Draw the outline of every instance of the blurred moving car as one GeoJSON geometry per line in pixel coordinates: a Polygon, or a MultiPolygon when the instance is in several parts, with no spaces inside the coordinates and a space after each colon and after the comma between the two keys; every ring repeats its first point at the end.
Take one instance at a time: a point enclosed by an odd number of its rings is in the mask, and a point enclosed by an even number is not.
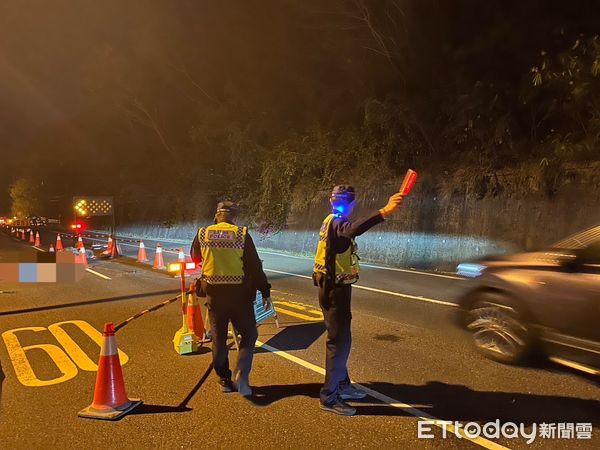
{"type": "Polygon", "coordinates": [[[460,307],[459,321],[470,332],[476,348],[489,358],[508,364],[516,364],[535,351],[543,352],[556,362],[595,375],[600,374],[600,225],[571,236],[555,244],[545,251],[507,255],[480,261],[460,264],[457,269],[458,273],[469,278],[466,288],[457,300],[460,307]]]}

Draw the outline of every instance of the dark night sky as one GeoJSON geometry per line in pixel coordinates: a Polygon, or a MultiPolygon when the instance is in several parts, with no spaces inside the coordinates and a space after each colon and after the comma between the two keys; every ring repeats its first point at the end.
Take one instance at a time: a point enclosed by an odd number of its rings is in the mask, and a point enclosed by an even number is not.
{"type": "Polygon", "coordinates": [[[452,105],[481,80],[510,94],[516,105],[521,82],[538,60],[541,48],[552,49],[557,33],[593,32],[598,29],[596,2],[521,1],[485,2],[470,0],[443,1],[307,0],[233,0],[218,2],[203,0],[104,0],[25,0],[0,2],[0,153],[0,212],[9,209],[7,187],[15,178],[28,175],[44,185],[48,193],[63,195],[82,193],[108,194],[169,168],[182,171],[201,163],[217,170],[229,164],[218,149],[227,148],[233,126],[251,135],[252,142],[265,148],[276,147],[277,143],[316,124],[332,130],[361,121],[365,99],[403,96],[414,107],[412,113],[431,130],[432,139],[442,139],[443,122],[459,115],[442,113],[443,103],[452,105]],[[394,65],[374,51],[373,35],[358,18],[361,5],[367,5],[379,21],[380,30],[394,37],[394,65]],[[402,8],[392,23],[385,20],[394,4],[402,8]]]}
{"type": "MultiPolygon", "coordinates": [[[[0,130],[4,165],[0,173],[0,211],[7,208],[6,186],[18,175],[27,174],[54,182],[58,191],[69,191],[66,181],[78,167],[86,167],[86,180],[78,180],[87,189],[96,189],[97,173],[106,170],[109,161],[116,157],[125,165],[143,158],[148,162],[160,157],[164,150],[154,135],[130,117],[133,99],[139,99],[167,131],[170,147],[185,147],[193,123],[206,117],[207,108],[218,121],[218,112],[224,102],[237,103],[233,109],[249,116],[276,116],[278,124],[305,123],[327,116],[329,107],[352,93],[372,90],[373,83],[366,85],[362,75],[371,70],[361,59],[344,57],[344,48],[318,23],[319,17],[330,18],[340,13],[340,1],[322,7],[318,2],[278,1],[212,2],[195,0],[179,1],[120,1],[58,0],[3,2],[0,8],[0,130]],[[345,80],[339,91],[320,104],[323,89],[340,79],[345,80]]],[[[219,127],[227,126],[223,118],[219,127]]]]}

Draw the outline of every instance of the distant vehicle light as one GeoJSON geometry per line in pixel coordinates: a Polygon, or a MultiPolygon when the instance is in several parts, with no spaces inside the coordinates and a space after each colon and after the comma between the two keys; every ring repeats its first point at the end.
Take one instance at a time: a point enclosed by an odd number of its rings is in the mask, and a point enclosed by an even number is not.
{"type": "Polygon", "coordinates": [[[487,267],[484,265],[473,263],[462,263],[457,266],[457,274],[469,278],[475,278],[481,276],[487,267]]]}
{"type": "Polygon", "coordinates": [[[186,262],[185,265],[185,269],[188,270],[193,270],[197,267],[196,266],[195,262],[186,262]]]}

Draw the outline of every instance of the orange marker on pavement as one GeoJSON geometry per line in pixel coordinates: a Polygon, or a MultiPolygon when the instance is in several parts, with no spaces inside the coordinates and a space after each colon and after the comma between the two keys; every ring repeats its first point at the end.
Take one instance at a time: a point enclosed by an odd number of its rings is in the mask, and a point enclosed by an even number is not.
{"type": "Polygon", "coordinates": [[[139,246],[137,261],[140,262],[146,262],[148,261],[146,252],[145,247],[143,241],[140,241],[139,246]]]}
{"type": "Polygon", "coordinates": [[[118,354],[118,350],[113,322],[109,322],[104,325],[104,330],[93,400],[92,404],[78,413],[78,417],[106,420],[115,420],[126,414],[143,402],[136,399],[129,399],[126,393],[120,360],[118,354]]]}
{"type": "Polygon", "coordinates": [[[57,252],[63,250],[62,240],[61,239],[60,234],[57,234],[56,243],[55,248],[57,252]]]}
{"type": "Polygon", "coordinates": [[[153,268],[156,269],[165,269],[166,267],[164,263],[164,260],[162,252],[162,248],[160,244],[161,243],[157,243],[153,268]]]}

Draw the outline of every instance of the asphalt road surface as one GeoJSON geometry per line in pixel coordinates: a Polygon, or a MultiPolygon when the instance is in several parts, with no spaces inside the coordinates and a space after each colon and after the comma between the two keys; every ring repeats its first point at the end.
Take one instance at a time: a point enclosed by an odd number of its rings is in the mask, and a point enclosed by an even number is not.
{"type": "MultiPolygon", "coordinates": [[[[249,401],[235,394],[220,394],[207,347],[193,355],[178,356],[171,341],[182,320],[176,303],[137,319],[116,333],[128,396],[141,398],[145,403],[116,423],[77,418],[77,412],[92,402],[99,348],[95,340],[106,321],[118,322],[175,295],[180,282],[165,272],[151,269],[156,241],[145,240],[149,264],[136,263],[137,242],[120,242],[125,257],[114,260],[92,260],[83,280],[74,284],[0,284],[0,361],[5,378],[0,391],[0,448],[143,448],[153,447],[176,448],[346,448],[350,447],[383,448],[433,447],[440,448],[600,448],[600,406],[597,380],[541,360],[527,367],[504,366],[481,357],[470,345],[466,335],[454,325],[455,306],[452,300],[464,281],[455,276],[367,266],[353,292],[353,347],[349,365],[351,377],[371,394],[366,400],[352,403],[359,409],[357,417],[341,417],[319,410],[318,394],[324,371],[324,328],[310,276],[310,259],[261,251],[281,325],[278,329],[270,319],[261,325],[251,381],[257,395],[249,401]],[[542,423],[555,424],[555,439],[537,436],[530,446],[523,437],[467,437],[459,428],[470,422],[524,423],[526,433],[541,429],[542,423]],[[558,428],[592,423],[591,439],[577,439],[586,433],[558,436],[558,428]],[[428,419],[458,422],[444,437],[441,423],[426,431],[428,419]],[[418,438],[419,423],[432,438],[418,438]]],[[[56,233],[44,230],[39,250],[0,232],[0,262],[46,250],[56,233]]],[[[178,242],[162,242],[167,260],[177,259],[178,242]]],[[[88,234],[85,244],[106,244],[105,236],[88,234]]]]}

